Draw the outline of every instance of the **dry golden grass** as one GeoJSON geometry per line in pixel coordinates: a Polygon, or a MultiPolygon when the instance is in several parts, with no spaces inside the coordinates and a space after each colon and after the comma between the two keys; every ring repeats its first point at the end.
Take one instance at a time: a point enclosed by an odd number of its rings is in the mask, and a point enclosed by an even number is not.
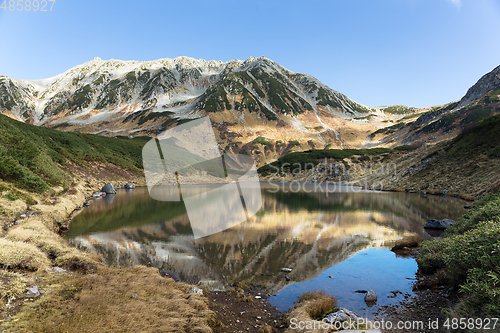
{"type": "Polygon", "coordinates": [[[182,283],[175,283],[172,279],[160,277],[157,269],[138,266],[125,269],[112,269],[100,266],[97,270],[97,274],[87,275],[74,274],[56,282],[52,281],[44,297],[28,306],[12,320],[0,327],[7,330],[14,329],[23,332],[160,332],[212,332],[209,324],[215,314],[208,309],[207,299],[197,294],[189,293],[190,286],[182,283]]]}
{"type": "Polygon", "coordinates": [[[318,317],[331,311],[336,307],[337,301],[335,297],[326,294],[323,292],[312,291],[314,292],[306,292],[300,296],[298,304],[288,313],[286,314],[285,319],[288,323],[293,317],[299,322],[316,322],[316,325],[312,325],[317,329],[300,329],[298,326],[296,329],[288,328],[284,333],[301,332],[315,333],[324,332],[332,332],[337,330],[333,328],[329,329],[324,329],[324,325],[322,325],[321,319],[316,320],[318,317]]]}
{"type": "MultiPolygon", "coordinates": [[[[21,274],[4,270],[0,271],[0,299],[7,299],[12,296],[16,296],[26,291],[26,285],[28,282],[30,280],[21,274]]],[[[2,304],[0,303],[0,309],[2,304]]]]}
{"type": "Polygon", "coordinates": [[[47,269],[49,267],[50,263],[48,259],[44,253],[34,245],[18,241],[12,241],[4,238],[0,238],[0,265],[5,268],[22,269],[34,271],[47,269]]]}
{"type": "Polygon", "coordinates": [[[12,228],[4,238],[14,241],[19,241],[33,244],[42,249],[43,250],[53,250],[59,253],[63,251],[64,247],[62,238],[50,230],[41,221],[31,219],[23,220],[21,224],[15,228],[12,228]]]}
{"type": "Polygon", "coordinates": [[[394,251],[401,249],[405,247],[410,248],[418,247],[420,243],[424,240],[422,236],[418,235],[414,235],[410,236],[407,236],[399,240],[397,240],[391,250],[394,251]]]}
{"type": "MultiPolygon", "coordinates": [[[[80,251],[75,248],[69,246],[63,238],[49,229],[42,221],[36,218],[30,218],[21,221],[21,224],[9,230],[4,239],[16,242],[21,242],[34,245],[43,252],[54,251],[57,257],[56,262],[61,264],[76,257],[83,261],[98,261],[95,255],[85,253],[80,251]]],[[[4,263],[0,258],[0,264],[4,263]]]]}

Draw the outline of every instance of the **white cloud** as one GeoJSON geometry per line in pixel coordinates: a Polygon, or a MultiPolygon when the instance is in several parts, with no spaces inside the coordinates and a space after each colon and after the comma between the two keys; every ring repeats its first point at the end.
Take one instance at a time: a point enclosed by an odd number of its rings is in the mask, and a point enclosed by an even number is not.
{"type": "Polygon", "coordinates": [[[461,0],[446,0],[456,6],[458,8],[459,8],[463,5],[462,4],[461,0]]]}

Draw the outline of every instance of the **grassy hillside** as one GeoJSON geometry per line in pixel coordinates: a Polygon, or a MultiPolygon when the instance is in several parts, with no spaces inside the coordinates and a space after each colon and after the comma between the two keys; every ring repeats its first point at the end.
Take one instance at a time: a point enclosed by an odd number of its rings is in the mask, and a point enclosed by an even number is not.
{"type": "Polygon", "coordinates": [[[500,114],[478,120],[470,125],[459,135],[449,142],[429,148],[428,152],[415,167],[424,166],[414,173],[410,173],[406,183],[410,185],[415,189],[447,189],[451,191],[461,192],[466,191],[472,194],[494,193],[500,188],[500,179],[494,175],[500,174],[500,114]]]}
{"type": "Polygon", "coordinates": [[[125,170],[138,171],[142,168],[142,148],[149,138],[145,137],[132,139],[124,138],[110,138],[97,135],[62,132],[55,130],[22,123],[0,114],[0,179],[13,183],[17,186],[33,192],[43,192],[48,190],[50,185],[60,185],[64,187],[68,186],[72,181],[66,165],[68,162],[81,166],[86,166],[89,162],[94,161],[113,164],[125,170]]]}
{"type": "Polygon", "coordinates": [[[346,158],[354,156],[372,156],[413,149],[411,146],[401,146],[393,149],[387,148],[357,149],[332,149],[312,150],[301,152],[294,152],[287,154],[276,161],[258,168],[259,175],[265,176],[274,172],[291,172],[295,169],[305,170],[317,165],[324,159],[331,159],[341,161],[346,158]]]}

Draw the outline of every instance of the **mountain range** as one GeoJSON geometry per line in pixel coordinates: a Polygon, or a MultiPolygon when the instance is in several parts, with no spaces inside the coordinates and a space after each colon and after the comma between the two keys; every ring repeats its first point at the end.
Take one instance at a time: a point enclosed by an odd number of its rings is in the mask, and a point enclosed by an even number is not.
{"type": "Polygon", "coordinates": [[[198,60],[186,57],[163,59],[148,62],[93,59],[52,78],[40,80],[17,80],[0,75],[0,105],[2,112],[24,122],[67,130],[114,136],[119,135],[148,135],[155,134],[175,123],[207,115],[220,126],[243,130],[257,131],[262,126],[278,129],[289,128],[303,136],[310,136],[326,142],[334,134],[338,135],[328,118],[349,119],[367,114],[368,108],[331,89],[309,75],[295,73],[264,57],[248,59],[244,61],[234,60],[227,62],[198,60]]]}
{"type": "Polygon", "coordinates": [[[186,57],[172,59],[161,59],[148,62],[94,59],[51,78],[39,80],[19,80],[0,75],[0,112],[22,122],[66,131],[98,134],[106,136],[154,136],[166,129],[198,117],[209,116],[221,150],[251,154],[260,166],[291,151],[327,148],[394,147],[398,145],[448,139],[458,134],[470,120],[496,113],[497,90],[500,86],[500,66],[481,78],[460,101],[437,107],[417,108],[398,106],[369,108],[326,86],[312,76],[293,72],[264,57],[233,60],[227,62],[198,60],[186,57]],[[477,107],[477,102],[491,93],[489,111],[477,107]]]}

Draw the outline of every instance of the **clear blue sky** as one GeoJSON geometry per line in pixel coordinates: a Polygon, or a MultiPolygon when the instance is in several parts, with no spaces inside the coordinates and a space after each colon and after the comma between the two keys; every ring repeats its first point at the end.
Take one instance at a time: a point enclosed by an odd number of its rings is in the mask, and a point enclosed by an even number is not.
{"type": "Polygon", "coordinates": [[[152,1],[56,0],[51,12],[13,12],[0,10],[0,73],[18,79],[39,79],[53,76],[95,57],[129,60],[152,60],[160,58],[173,58],[181,55],[212,60],[246,59],[250,56],[265,56],[296,72],[310,74],[329,86],[368,106],[399,104],[421,107],[442,104],[461,98],[480,77],[500,64],[500,0],[336,0],[280,1],[276,0],[230,1],[152,1]]]}

